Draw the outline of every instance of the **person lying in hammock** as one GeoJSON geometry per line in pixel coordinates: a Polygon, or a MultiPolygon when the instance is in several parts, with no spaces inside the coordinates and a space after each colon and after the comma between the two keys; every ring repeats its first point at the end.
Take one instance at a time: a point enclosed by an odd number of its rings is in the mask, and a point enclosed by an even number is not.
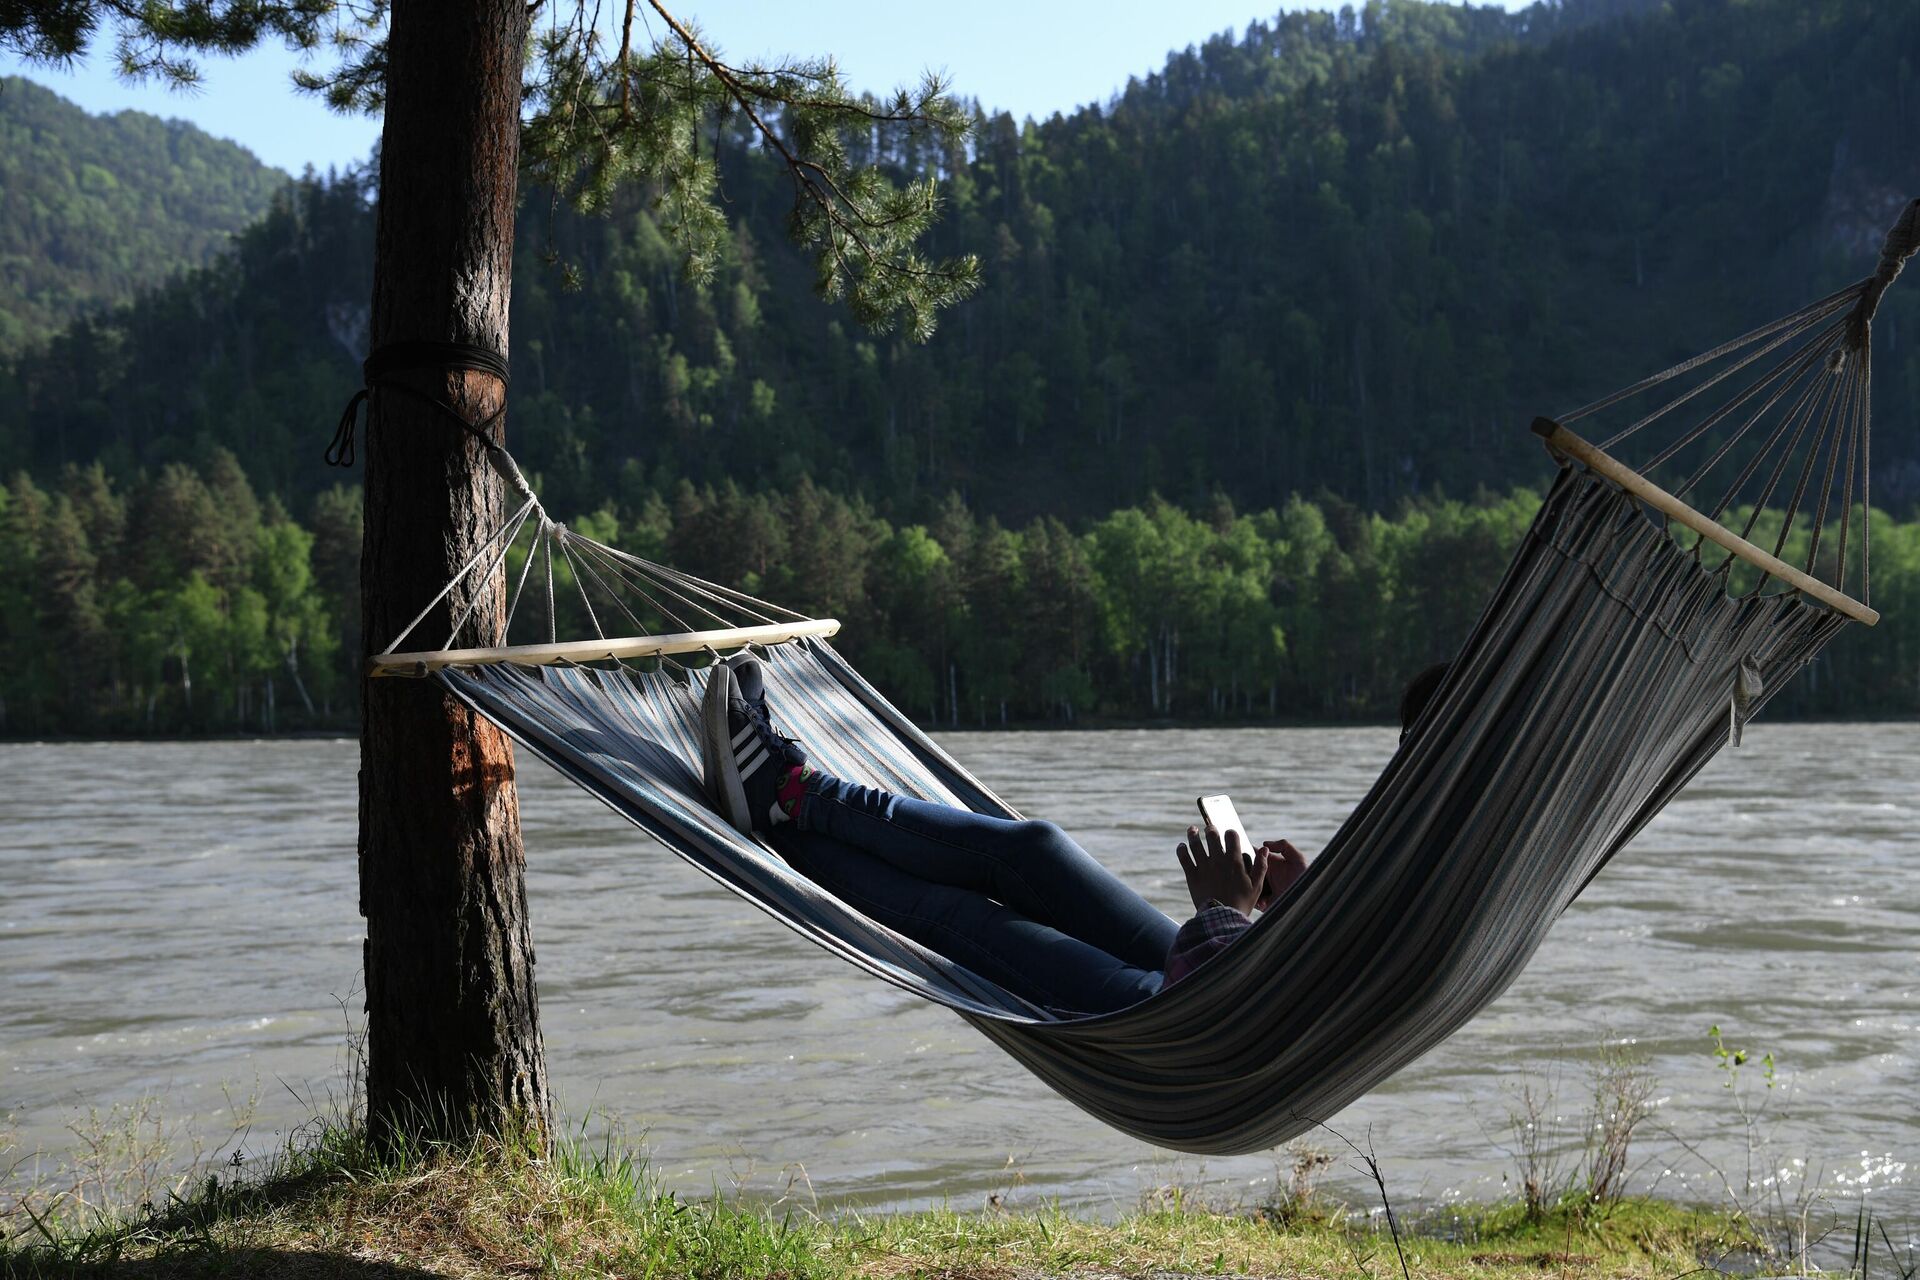
{"type": "MultiPolygon", "coordinates": [[[[1266,841],[1248,856],[1237,835],[1190,827],[1177,853],[1196,912],[1177,925],[1050,822],[1009,819],[903,796],[830,775],[810,764],[800,744],[775,732],[768,712],[762,663],[744,652],[726,661],[732,681],[711,680],[703,714],[706,776],[724,816],[743,833],[762,836],[791,866],[861,913],[1036,1004],[1062,1014],[1096,1014],[1125,1008],[1184,978],[1243,934],[1307,869],[1302,855],[1286,840],[1266,841]]],[[[1403,736],[1440,681],[1434,669],[1417,678],[1402,705],[1403,736]]]]}

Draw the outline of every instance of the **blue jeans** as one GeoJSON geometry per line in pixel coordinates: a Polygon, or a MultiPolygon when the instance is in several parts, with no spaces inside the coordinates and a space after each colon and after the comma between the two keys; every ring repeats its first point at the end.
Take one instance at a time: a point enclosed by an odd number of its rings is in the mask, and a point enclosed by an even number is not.
{"type": "Polygon", "coordinates": [[[1152,906],[1051,823],[985,816],[821,775],[810,783],[792,822],[779,825],[769,840],[790,865],[862,913],[1028,1000],[1060,1013],[1103,1013],[1131,1005],[1158,991],[1177,923],[1152,906]]]}

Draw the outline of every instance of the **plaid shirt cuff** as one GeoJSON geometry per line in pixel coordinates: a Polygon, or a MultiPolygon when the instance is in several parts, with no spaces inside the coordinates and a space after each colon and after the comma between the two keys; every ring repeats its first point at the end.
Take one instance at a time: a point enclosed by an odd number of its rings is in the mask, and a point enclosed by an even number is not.
{"type": "Polygon", "coordinates": [[[1251,919],[1232,908],[1213,900],[1180,928],[1167,956],[1162,989],[1174,985],[1239,938],[1251,925],[1251,919]]]}

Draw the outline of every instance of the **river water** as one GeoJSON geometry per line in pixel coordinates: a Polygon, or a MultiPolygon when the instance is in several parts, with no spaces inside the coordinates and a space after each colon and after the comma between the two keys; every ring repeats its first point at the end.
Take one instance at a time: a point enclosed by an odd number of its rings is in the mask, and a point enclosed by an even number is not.
{"type": "MultiPolygon", "coordinates": [[[[1870,1190],[1886,1212],[1913,1223],[1920,1167],[1920,726],[1760,725],[1718,761],[1574,904],[1518,983],[1472,1025],[1332,1122],[1336,1130],[1374,1147],[1396,1195],[1430,1203],[1503,1194],[1519,1090],[1552,1094],[1545,1121],[1577,1144],[1592,1062],[1607,1043],[1645,1055],[1659,1106],[1635,1145],[1635,1186],[1714,1199],[1718,1167],[1742,1184],[1753,1136],[1763,1177],[1787,1170],[1789,1199],[1809,1177],[1840,1197],[1870,1190]],[[1730,1090],[1707,1033],[1755,1054],[1730,1090]],[[1757,1059],[1770,1050],[1776,1070],[1769,1089],[1757,1059]]],[[[546,1046],[562,1113],[590,1133],[615,1124],[676,1187],[893,1207],[1058,1197],[1087,1212],[1124,1212],[1155,1186],[1178,1181],[1226,1200],[1259,1201],[1288,1157],[1180,1158],[1108,1131],[1043,1088],[958,1021],[816,950],[687,868],[533,761],[523,761],[523,807],[546,1046]]],[[[0,745],[0,1119],[20,1150],[70,1154],[83,1114],[149,1099],[177,1139],[219,1146],[232,1128],[228,1101],[256,1097],[244,1148],[265,1151],[339,1090],[348,1025],[358,1017],[361,922],[355,910],[355,744],[341,741],[0,745]]],[[[1287,836],[1310,853],[1326,841],[1394,745],[1382,729],[965,733],[949,747],[1022,811],[1057,820],[1161,907],[1184,915],[1184,889],[1170,853],[1200,791],[1229,790],[1256,837],[1287,836]]],[[[1357,1194],[1359,1176],[1341,1164],[1330,1180],[1357,1194]]]]}

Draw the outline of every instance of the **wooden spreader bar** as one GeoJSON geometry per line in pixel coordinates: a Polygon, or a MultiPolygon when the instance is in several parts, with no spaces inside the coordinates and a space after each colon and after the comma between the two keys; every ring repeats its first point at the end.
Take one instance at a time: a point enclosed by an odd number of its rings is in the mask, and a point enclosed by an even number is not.
{"type": "Polygon", "coordinates": [[[1848,617],[1872,627],[1881,615],[1875,610],[1749,542],[1552,419],[1535,418],[1531,428],[1552,449],[1575,460],[1677,522],[1775,578],[1848,617]]]}
{"type": "Polygon", "coordinates": [[[375,677],[422,677],[445,667],[502,664],[534,666],[639,658],[740,648],[749,645],[771,645],[808,637],[830,638],[841,628],[838,619],[809,619],[776,624],[660,635],[541,644],[379,654],[367,659],[368,675],[375,677]]]}

